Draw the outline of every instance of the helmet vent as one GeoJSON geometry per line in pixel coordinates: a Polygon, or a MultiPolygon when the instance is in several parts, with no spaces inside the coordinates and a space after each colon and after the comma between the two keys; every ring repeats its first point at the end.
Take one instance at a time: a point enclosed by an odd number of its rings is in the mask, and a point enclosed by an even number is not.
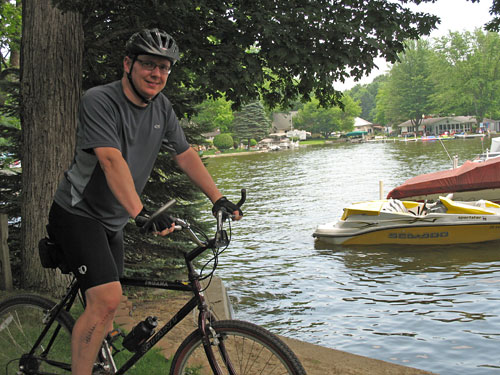
{"type": "Polygon", "coordinates": [[[143,30],[132,35],[126,45],[127,56],[131,56],[143,54],[158,56],[167,58],[174,64],[179,58],[179,50],[173,38],[165,32],[156,28],[151,30],[147,29],[143,30]]]}

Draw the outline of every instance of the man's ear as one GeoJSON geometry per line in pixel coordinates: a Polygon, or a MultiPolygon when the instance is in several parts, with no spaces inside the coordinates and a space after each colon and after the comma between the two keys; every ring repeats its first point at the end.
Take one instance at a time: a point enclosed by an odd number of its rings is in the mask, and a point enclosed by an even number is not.
{"type": "Polygon", "coordinates": [[[129,56],[125,56],[124,60],[123,61],[123,68],[125,73],[130,73],[130,69],[132,65],[132,60],[129,56]]]}

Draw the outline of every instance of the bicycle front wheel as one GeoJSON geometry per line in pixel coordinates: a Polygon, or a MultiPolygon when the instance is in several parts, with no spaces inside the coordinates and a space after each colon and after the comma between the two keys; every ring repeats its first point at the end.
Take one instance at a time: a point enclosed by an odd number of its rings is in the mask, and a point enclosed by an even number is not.
{"type": "MultiPolygon", "coordinates": [[[[305,375],[306,373],[298,359],[285,343],[276,336],[263,328],[248,322],[233,320],[216,321],[210,326],[213,330],[210,342],[215,359],[223,374],[238,375],[287,375],[305,375]]],[[[173,358],[169,375],[214,375],[202,343],[202,336],[199,331],[194,331],[180,346],[173,358]]]]}
{"type": "Polygon", "coordinates": [[[9,375],[28,374],[69,374],[71,361],[71,334],[74,323],[74,319],[64,310],[60,313],[45,335],[40,337],[49,319],[48,312],[56,303],[45,298],[35,295],[21,295],[6,299],[0,305],[0,373],[9,375]],[[35,347],[35,343],[41,337],[39,344],[35,347]]]}

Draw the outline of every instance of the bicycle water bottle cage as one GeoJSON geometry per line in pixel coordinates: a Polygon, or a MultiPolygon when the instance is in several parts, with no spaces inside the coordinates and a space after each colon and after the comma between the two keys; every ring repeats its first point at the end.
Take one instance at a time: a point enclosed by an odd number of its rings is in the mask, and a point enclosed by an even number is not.
{"type": "Polygon", "coordinates": [[[226,230],[222,230],[218,232],[215,238],[215,247],[225,247],[229,245],[229,239],[226,230]]]}

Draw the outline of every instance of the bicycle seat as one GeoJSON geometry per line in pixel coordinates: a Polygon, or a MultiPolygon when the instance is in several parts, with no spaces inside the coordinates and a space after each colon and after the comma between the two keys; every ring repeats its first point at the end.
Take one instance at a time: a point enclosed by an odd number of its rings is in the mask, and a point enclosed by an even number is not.
{"type": "Polygon", "coordinates": [[[69,274],[70,272],[69,266],[66,264],[62,249],[53,241],[49,237],[45,237],[39,241],[38,247],[39,251],[39,255],[42,267],[52,269],[59,268],[63,274],[69,274]]]}

